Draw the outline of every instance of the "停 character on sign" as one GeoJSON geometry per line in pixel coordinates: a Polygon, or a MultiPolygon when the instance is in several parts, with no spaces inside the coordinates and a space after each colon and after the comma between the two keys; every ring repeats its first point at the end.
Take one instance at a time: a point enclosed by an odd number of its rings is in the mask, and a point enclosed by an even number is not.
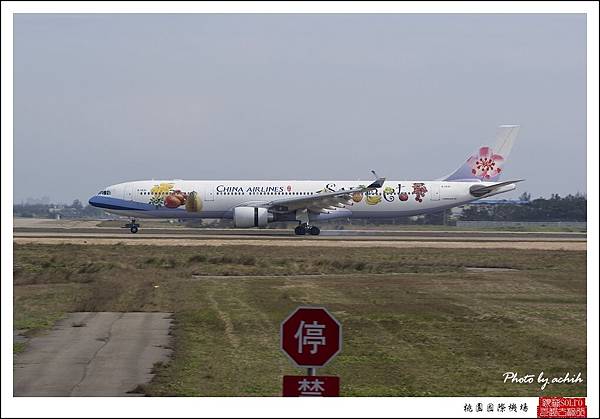
{"type": "Polygon", "coordinates": [[[317,321],[313,321],[313,323],[307,324],[302,320],[294,337],[298,340],[298,353],[302,354],[303,352],[304,346],[312,346],[309,354],[315,354],[318,350],[318,345],[326,345],[326,339],[323,334],[325,327],[325,325],[318,324],[317,321]]]}

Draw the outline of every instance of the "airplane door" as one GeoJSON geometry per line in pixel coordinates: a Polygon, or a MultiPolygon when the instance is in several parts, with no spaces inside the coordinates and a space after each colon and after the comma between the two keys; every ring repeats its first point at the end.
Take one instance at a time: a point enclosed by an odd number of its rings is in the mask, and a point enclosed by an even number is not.
{"type": "Polygon", "coordinates": [[[204,201],[214,201],[214,190],[212,186],[207,186],[204,192],[204,201]]]}
{"type": "Polygon", "coordinates": [[[133,186],[131,185],[125,185],[123,192],[123,199],[126,200],[133,200],[133,186]]]}
{"type": "Polygon", "coordinates": [[[433,201],[439,201],[440,199],[440,184],[436,182],[429,185],[427,186],[431,188],[430,196],[430,200],[433,201]]]}

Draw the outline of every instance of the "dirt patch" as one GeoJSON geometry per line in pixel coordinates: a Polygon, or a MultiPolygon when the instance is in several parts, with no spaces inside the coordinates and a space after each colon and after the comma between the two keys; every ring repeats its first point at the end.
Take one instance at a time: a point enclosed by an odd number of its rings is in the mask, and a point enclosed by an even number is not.
{"type": "Polygon", "coordinates": [[[233,323],[232,323],[231,319],[227,313],[219,308],[219,306],[217,302],[212,294],[208,294],[208,298],[212,305],[214,309],[217,313],[219,318],[224,324],[225,333],[228,339],[232,346],[236,349],[239,347],[240,343],[238,338],[234,331],[233,323]]]}
{"type": "Polygon", "coordinates": [[[465,267],[465,271],[474,273],[487,272],[503,272],[518,271],[518,269],[511,268],[497,267],[465,267]]]}

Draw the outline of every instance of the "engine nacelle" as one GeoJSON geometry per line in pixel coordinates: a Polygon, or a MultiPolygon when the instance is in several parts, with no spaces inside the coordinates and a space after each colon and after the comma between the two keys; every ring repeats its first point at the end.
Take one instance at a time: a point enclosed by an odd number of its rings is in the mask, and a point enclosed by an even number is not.
{"type": "Polygon", "coordinates": [[[266,227],[269,221],[273,217],[266,208],[250,207],[236,207],[233,211],[233,218],[235,227],[243,228],[260,227],[266,227]]]}

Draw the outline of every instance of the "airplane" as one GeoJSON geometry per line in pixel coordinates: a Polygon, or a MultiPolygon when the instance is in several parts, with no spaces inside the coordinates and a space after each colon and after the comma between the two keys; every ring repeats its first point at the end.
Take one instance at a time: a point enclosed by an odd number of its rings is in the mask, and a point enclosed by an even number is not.
{"type": "Polygon", "coordinates": [[[137,218],[198,219],[232,219],[236,228],[263,228],[274,222],[299,222],[295,230],[296,235],[320,235],[320,229],[314,224],[320,221],[341,218],[351,219],[390,218],[410,216],[440,211],[513,190],[522,179],[498,182],[519,130],[520,125],[502,125],[498,127],[495,147],[482,146],[452,173],[436,180],[387,180],[372,171],[376,179],[371,182],[327,180],[317,181],[282,180],[278,181],[220,180],[147,180],[128,182],[108,186],[89,199],[89,204],[114,214],[130,217],[132,221],[124,226],[135,234],[140,227],[137,218]]]}

